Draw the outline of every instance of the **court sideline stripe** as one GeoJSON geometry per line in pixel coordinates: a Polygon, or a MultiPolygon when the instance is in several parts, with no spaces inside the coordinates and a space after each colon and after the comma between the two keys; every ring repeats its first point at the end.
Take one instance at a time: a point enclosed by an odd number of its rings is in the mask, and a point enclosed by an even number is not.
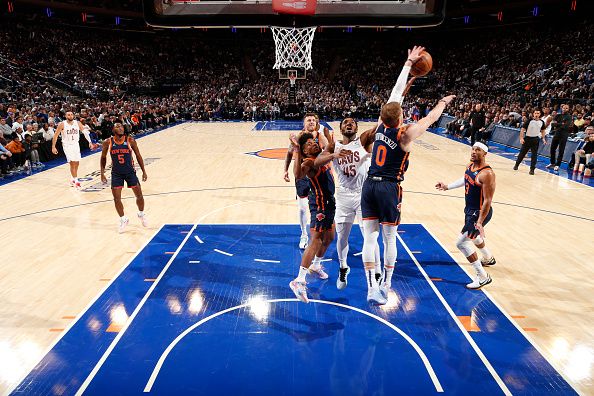
{"type": "MultiPolygon", "coordinates": [[[[248,186],[226,187],[207,188],[171,191],[158,193],[144,194],[145,197],[152,197],[181,194],[186,193],[194,193],[232,190],[247,189],[276,188],[295,188],[293,186],[265,185],[263,186],[248,186]]],[[[91,205],[106,203],[112,203],[114,199],[107,199],[103,200],[93,201],[80,204],[76,204],[42,210],[1,218],[0,222],[51,212],[91,205]]],[[[594,223],[594,218],[589,218],[581,216],[532,207],[504,202],[496,201],[492,202],[498,205],[507,206],[530,210],[588,221],[594,223]]],[[[407,190],[406,194],[414,194],[436,196],[459,199],[464,199],[464,196],[446,195],[448,194],[407,190]]],[[[128,200],[135,199],[134,195],[129,197],[123,197],[122,200],[128,200]]]]}
{"type": "MultiPolygon", "coordinates": [[[[547,363],[572,387],[576,393],[580,393],[574,388],[573,384],[555,364],[551,361],[544,356],[546,356],[540,348],[534,341],[512,317],[499,304],[491,295],[488,291],[481,289],[481,290],[488,298],[500,311],[516,328],[526,339],[536,351],[540,353],[547,363]]],[[[420,224],[428,233],[459,267],[464,271],[464,267],[461,266],[453,255],[446,249],[442,243],[424,224],[420,224]]]]}
{"type": "Polygon", "coordinates": [[[62,339],[68,333],[96,302],[109,288],[138,256],[162,230],[166,225],[162,225],[141,247],[132,257],[127,263],[123,265],[117,273],[112,278],[78,315],[71,322],[59,336],[55,339],[41,356],[38,362],[28,370],[27,370],[25,375],[16,382],[13,386],[8,388],[6,395],[11,394],[31,373],[34,368],[38,366],[51,351],[62,339]]]}
{"type": "MultiPolygon", "coordinates": [[[[359,308],[331,301],[311,299],[310,302],[336,306],[352,310],[370,317],[387,326],[402,336],[415,350],[421,359],[435,387],[437,392],[444,392],[443,388],[434,370],[425,354],[415,341],[402,330],[390,322],[372,313],[359,308]]],[[[253,303],[248,302],[243,304],[225,309],[210,315],[202,319],[189,327],[181,333],[172,341],[161,355],[153,370],[149,379],[143,391],[146,393],[150,392],[163,365],[169,354],[182,339],[192,331],[201,325],[219,316],[232,311],[248,307],[253,303]]],[[[295,298],[284,298],[278,299],[265,300],[266,303],[288,302],[294,302],[301,303],[295,298]]]]}
{"type": "Polygon", "coordinates": [[[423,276],[438,298],[442,303],[464,336],[475,351],[480,359],[506,396],[512,396],[511,392],[495,370],[489,361],[457,317],[441,293],[430,279],[430,278],[422,267],[400,235],[396,235],[405,249],[423,276]]]}
{"type": "Polygon", "coordinates": [[[78,396],[82,395],[96,375],[120,340],[126,332],[140,311],[175,259],[181,250],[202,220],[208,216],[219,211],[235,206],[243,204],[251,201],[247,201],[228,205],[214,210],[205,214],[196,221],[189,232],[186,235],[170,259],[161,271],[158,276],[128,319],[126,323],[114,339],[80,387],[75,395],[78,396]]]}

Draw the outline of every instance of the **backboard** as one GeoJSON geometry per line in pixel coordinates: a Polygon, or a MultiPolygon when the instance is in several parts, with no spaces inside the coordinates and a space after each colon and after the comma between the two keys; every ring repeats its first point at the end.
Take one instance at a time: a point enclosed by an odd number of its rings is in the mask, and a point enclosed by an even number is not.
{"type": "Polygon", "coordinates": [[[403,27],[434,26],[442,23],[445,13],[445,0],[318,0],[314,15],[298,15],[278,14],[273,11],[271,0],[143,0],[145,19],[149,25],[161,27],[225,27],[252,28],[274,26],[301,27],[308,26],[331,27],[403,27]]]}

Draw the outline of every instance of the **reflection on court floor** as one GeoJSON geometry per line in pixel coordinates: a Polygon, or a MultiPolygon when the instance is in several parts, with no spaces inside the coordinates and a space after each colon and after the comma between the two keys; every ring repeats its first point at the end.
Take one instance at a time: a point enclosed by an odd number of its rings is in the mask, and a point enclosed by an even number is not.
{"type": "Polygon", "coordinates": [[[349,263],[352,269],[347,289],[339,292],[334,285],[338,265],[333,245],[324,264],[331,275],[329,281],[309,280],[310,305],[297,302],[287,284],[296,274],[301,253],[296,244],[299,233],[297,225],[165,225],[73,325],[18,387],[13,394],[70,394],[117,395],[152,394],[323,395],[454,394],[468,395],[576,393],[525,337],[520,328],[482,291],[466,291],[467,275],[422,224],[408,224],[399,226],[398,262],[387,306],[371,308],[366,302],[366,289],[360,256],[362,237],[355,227],[351,236],[349,263]]]}

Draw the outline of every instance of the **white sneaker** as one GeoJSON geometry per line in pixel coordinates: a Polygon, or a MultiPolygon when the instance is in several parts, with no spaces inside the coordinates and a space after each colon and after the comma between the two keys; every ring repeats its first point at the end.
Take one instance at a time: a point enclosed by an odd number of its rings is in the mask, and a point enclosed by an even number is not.
{"type": "Polygon", "coordinates": [[[487,260],[483,258],[481,261],[482,266],[486,267],[487,266],[491,266],[496,264],[496,261],[494,257],[491,257],[491,258],[487,260]]]}
{"type": "Polygon", "coordinates": [[[125,229],[129,222],[129,219],[127,218],[123,219],[125,220],[120,220],[120,225],[119,223],[118,231],[120,234],[124,232],[125,229]]]}
{"type": "Polygon", "coordinates": [[[382,296],[387,300],[390,289],[390,287],[388,287],[386,283],[382,283],[379,287],[379,290],[382,296]]]}
{"type": "Polygon", "coordinates": [[[350,267],[347,266],[346,268],[339,268],[339,273],[338,277],[336,281],[336,286],[338,290],[342,290],[345,289],[348,283],[348,276],[350,272],[350,267]]]}
{"type": "Polygon", "coordinates": [[[553,167],[553,164],[549,164],[545,166],[547,167],[545,168],[549,169],[553,167]]]}
{"type": "Polygon", "coordinates": [[[295,294],[296,298],[302,302],[308,303],[309,301],[307,295],[307,291],[306,284],[305,282],[301,282],[297,280],[292,280],[289,285],[294,294],[295,294]]]}
{"type": "Polygon", "coordinates": [[[69,183],[70,187],[74,187],[75,185],[75,181],[74,180],[70,180],[70,185],[69,183]]]}
{"type": "Polygon", "coordinates": [[[378,288],[370,288],[372,289],[368,289],[367,298],[368,303],[375,305],[384,305],[387,303],[387,299],[383,296],[378,288]]]}
{"type": "Polygon", "coordinates": [[[143,214],[143,215],[138,214],[138,217],[141,222],[141,223],[143,226],[144,227],[148,227],[148,221],[146,217],[147,216],[143,214]]]}
{"type": "Polygon", "coordinates": [[[77,189],[81,189],[81,185],[79,181],[77,181],[74,183],[74,187],[77,189]]]}
{"type": "Polygon", "coordinates": [[[559,166],[555,166],[554,169],[554,171],[557,171],[555,172],[559,171],[559,166]]]}
{"type": "Polygon", "coordinates": [[[299,248],[303,250],[307,248],[308,244],[308,236],[306,235],[302,235],[304,236],[301,236],[299,244],[299,248]]]}
{"type": "Polygon", "coordinates": [[[481,281],[479,276],[471,283],[466,285],[466,288],[470,289],[475,290],[479,289],[488,284],[492,282],[492,279],[488,273],[487,276],[484,280],[481,281]]]}
{"type": "Polygon", "coordinates": [[[329,276],[328,275],[324,270],[324,269],[321,265],[315,268],[312,266],[309,267],[309,274],[317,277],[322,280],[324,280],[328,279],[329,276]]]}

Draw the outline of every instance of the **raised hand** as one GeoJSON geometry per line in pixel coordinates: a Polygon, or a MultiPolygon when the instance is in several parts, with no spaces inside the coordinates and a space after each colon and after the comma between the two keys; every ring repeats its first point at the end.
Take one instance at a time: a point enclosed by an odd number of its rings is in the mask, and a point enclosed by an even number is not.
{"type": "Polygon", "coordinates": [[[450,95],[441,99],[440,102],[442,101],[445,102],[446,107],[456,96],[457,95],[450,95]]]}
{"type": "Polygon", "coordinates": [[[349,156],[352,155],[352,151],[350,150],[342,149],[338,152],[335,152],[334,154],[334,158],[344,158],[349,156]]]}
{"type": "Polygon", "coordinates": [[[408,55],[407,60],[411,61],[414,64],[421,56],[421,52],[425,50],[425,47],[419,46],[414,46],[413,49],[409,49],[408,51],[408,55]]]}

